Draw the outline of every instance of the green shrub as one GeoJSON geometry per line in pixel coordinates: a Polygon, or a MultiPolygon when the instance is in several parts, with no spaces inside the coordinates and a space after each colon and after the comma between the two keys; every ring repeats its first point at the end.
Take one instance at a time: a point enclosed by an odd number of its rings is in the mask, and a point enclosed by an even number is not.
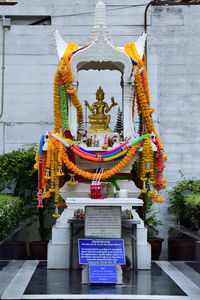
{"type": "Polygon", "coordinates": [[[1,239],[7,236],[11,230],[15,228],[23,218],[24,214],[23,206],[23,202],[20,198],[1,194],[0,197],[0,239],[1,239]]]}
{"type": "Polygon", "coordinates": [[[178,220],[181,220],[181,222],[184,226],[188,227],[192,227],[194,229],[198,230],[198,227],[196,227],[194,219],[194,215],[193,210],[195,209],[196,216],[198,214],[199,214],[200,205],[198,204],[197,206],[197,200],[193,200],[193,199],[197,199],[199,194],[200,194],[200,180],[196,180],[194,179],[190,180],[184,179],[176,184],[171,191],[168,192],[169,196],[170,205],[169,209],[175,214],[178,220]]]}
{"type": "MultiPolygon", "coordinates": [[[[42,241],[46,239],[50,228],[46,228],[45,217],[51,212],[54,207],[54,203],[48,199],[44,199],[43,203],[45,207],[41,209],[37,210],[37,196],[38,176],[38,172],[34,169],[36,148],[33,146],[27,150],[23,149],[19,149],[11,152],[0,155],[0,191],[6,187],[10,188],[14,184],[16,185],[13,194],[13,196],[19,197],[22,200],[24,209],[22,218],[29,218],[30,224],[35,221],[39,221],[39,231],[42,241]]],[[[15,215],[12,216],[15,218],[15,215]]]]}
{"type": "Polygon", "coordinates": [[[6,187],[10,188],[14,182],[15,186],[16,185],[14,190],[13,195],[19,197],[23,200],[25,206],[28,207],[26,211],[28,216],[32,214],[30,207],[34,208],[33,207],[33,199],[37,204],[36,200],[37,188],[37,171],[33,167],[35,162],[34,157],[35,159],[35,151],[36,153],[35,147],[31,147],[27,150],[23,149],[19,149],[11,152],[0,155],[0,188],[1,190],[6,187]]]}
{"type": "Polygon", "coordinates": [[[184,197],[185,213],[185,218],[187,221],[188,226],[193,229],[199,231],[200,229],[200,193],[195,193],[193,194],[188,194],[184,197]]]}

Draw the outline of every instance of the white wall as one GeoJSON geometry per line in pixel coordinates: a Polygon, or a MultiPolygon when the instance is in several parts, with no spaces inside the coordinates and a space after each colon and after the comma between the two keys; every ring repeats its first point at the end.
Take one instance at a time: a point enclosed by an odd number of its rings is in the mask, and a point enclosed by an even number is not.
{"type": "MultiPolygon", "coordinates": [[[[199,114],[200,112],[199,104],[200,96],[200,73],[199,68],[200,60],[199,47],[200,49],[199,36],[199,21],[200,5],[191,6],[151,7],[151,25],[148,29],[148,71],[150,78],[151,96],[156,98],[157,106],[157,111],[160,135],[168,156],[168,160],[165,175],[167,179],[167,188],[168,190],[174,185],[177,180],[181,180],[178,170],[180,169],[184,174],[186,178],[199,177],[200,158],[199,154],[200,138],[199,140],[200,122],[199,114]]],[[[167,208],[169,202],[165,201],[161,206],[157,205],[161,210],[162,219],[164,224],[170,224],[172,220],[167,208]]],[[[167,234],[168,226],[164,226],[160,229],[164,236],[167,234]]],[[[165,195],[167,199],[166,191],[165,195]]]]}

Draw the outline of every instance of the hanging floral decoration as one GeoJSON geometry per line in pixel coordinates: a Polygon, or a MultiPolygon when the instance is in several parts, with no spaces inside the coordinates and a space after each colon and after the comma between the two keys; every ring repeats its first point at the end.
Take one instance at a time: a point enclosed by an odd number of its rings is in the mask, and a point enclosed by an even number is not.
{"type": "Polygon", "coordinates": [[[77,110],[77,121],[79,122],[83,119],[83,115],[82,106],[76,94],[77,90],[72,87],[73,80],[72,77],[72,73],[70,64],[70,60],[74,52],[78,50],[78,45],[73,43],[69,43],[62,58],[58,69],[56,72],[54,80],[54,132],[60,133],[61,128],[65,137],[72,137],[69,132],[68,113],[68,105],[67,100],[71,100],[73,104],[77,110]]]}
{"type": "MultiPolygon", "coordinates": [[[[146,138],[143,146],[143,150],[140,156],[139,161],[139,172],[141,179],[144,183],[143,193],[148,193],[151,198],[156,202],[161,202],[165,199],[159,196],[159,190],[160,190],[166,187],[165,182],[167,181],[163,177],[163,171],[165,167],[164,163],[167,159],[166,154],[164,157],[164,148],[153,123],[152,114],[154,112],[154,108],[151,108],[150,98],[146,68],[145,61],[146,63],[146,58],[144,54],[143,60],[141,60],[136,48],[135,43],[131,43],[124,46],[125,52],[135,63],[133,65],[133,70],[135,74],[135,94],[139,119],[139,132],[141,136],[148,133],[153,137],[151,138],[146,138]],[[157,151],[155,155],[151,144],[155,144],[157,151]],[[150,184],[144,184],[148,182],[150,184]]],[[[135,102],[132,104],[135,105],[135,102]]]]}
{"type": "MultiPolygon", "coordinates": [[[[84,178],[93,180],[96,174],[91,172],[85,171],[77,167],[69,158],[66,150],[61,140],[66,141],[66,139],[63,139],[57,132],[56,134],[52,133],[49,140],[47,153],[46,151],[42,151],[41,155],[39,155],[39,170],[42,169],[43,171],[39,173],[39,185],[38,200],[39,202],[38,207],[43,207],[42,201],[44,198],[48,198],[52,195],[54,195],[55,206],[56,210],[53,216],[55,217],[59,217],[58,208],[62,202],[60,198],[59,193],[60,179],[64,174],[62,170],[63,164],[69,169],[76,174],[81,176],[84,178]],[[53,136],[58,136],[60,140],[58,140],[53,136]]],[[[141,147],[145,138],[145,136],[139,139],[132,145],[127,146],[127,149],[125,146],[122,148],[126,148],[125,155],[121,161],[115,166],[111,169],[104,172],[101,177],[102,179],[106,179],[114,175],[122,169],[130,160],[137,150],[138,152],[141,147]]],[[[68,139],[69,146],[74,145],[73,141],[68,139]]],[[[73,174],[70,175],[73,176],[73,174]]]]}

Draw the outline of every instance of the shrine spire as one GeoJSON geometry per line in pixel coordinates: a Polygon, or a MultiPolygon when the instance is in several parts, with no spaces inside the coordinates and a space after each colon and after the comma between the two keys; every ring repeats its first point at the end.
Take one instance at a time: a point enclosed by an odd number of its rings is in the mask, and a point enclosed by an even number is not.
{"type": "Polygon", "coordinates": [[[99,31],[99,27],[102,26],[104,31],[105,37],[106,35],[107,40],[110,40],[110,38],[107,27],[106,16],[106,9],[105,4],[101,1],[99,1],[96,5],[95,10],[94,25],[90,39],[91,42],[93,42],[96,38],[98,34],[99,31]]]}

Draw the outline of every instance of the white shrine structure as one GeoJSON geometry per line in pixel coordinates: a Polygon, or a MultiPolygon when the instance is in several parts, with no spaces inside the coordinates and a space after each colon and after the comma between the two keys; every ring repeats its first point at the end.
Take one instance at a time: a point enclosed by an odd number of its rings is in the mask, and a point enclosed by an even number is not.
{"type": "MultiPolygon", "coordinates": [[[[52,229],[52,239],[49,243],[48,248],[48,269],[62,269],[77,268],[78,264],[78,256],[77,239],[84,236],[84,231],[80,229],[84,224],[84,220],[73,222],[74,211],[78,209],[84,211],[86,206],[120,206],[122,211],[127,210],[131,211],[133,219],[129,220],[122,220],[122,235],[125,245],[125,254],[127,258],[131,263],[131,267],[137,269],[150,269],[151,265],[151,247],[147,241],[147,230],[144,225],[143,221],[136,212],[136,207],[143,205],[143,200],[138,199],[141,192],[132,181],[122,181],[118,180],[118,184],[122,190],[121,193],[115,194],[115,198],[95,199],[89,198],[90,189],[89,184],[80,183],[76,186],[68,186],[66,183],[60,190],[60,194],[66,201],[67,208],[65,208],[62,214],[57,220],[52,229]]],[[[73,80],[73,89],[78,87],[78,71],[83,70],[120,70],[122,78],[122,106],[123,116],[123,137],[139,138],[134,130],[132,118],[132,105],[134,89],[134,76],[132,63],[129,56],[119,47],[115,47],[111,44],[110,39],[106,25],[105,5],[100,1],[96,6],[95,17],[95,22],[91,37],[89,46],[73,55],[70,62],[73,80]]],[[[69,103],[69,123],[70,129],[74,137],[77,138],[77,112],[71,101],[69,103]]],[[[61,59],[65,50],[67,45],[58,32],[55,32],[56,44],[59,60],[61,59]]],[[[83,160],[76,157],[77,165],[84,167],[84,170],[89,170],[92,166],[98,168],[100,164],[83,160]]],[[[135,44],[140,57],[142,58],[145,44],[146,34],[144,33],[135,44]]],[[[137,153],[121,171],[130,173],[134,160],[139,157],[137,153]]],[[[116,164],[115,160],[104,164],[105,170],[116,164]]],[[[103,139],[102,133],[96,133],[98,139],[103,139]]],[[[91,151],[99,151],[94,146],[91,151]]]]}

